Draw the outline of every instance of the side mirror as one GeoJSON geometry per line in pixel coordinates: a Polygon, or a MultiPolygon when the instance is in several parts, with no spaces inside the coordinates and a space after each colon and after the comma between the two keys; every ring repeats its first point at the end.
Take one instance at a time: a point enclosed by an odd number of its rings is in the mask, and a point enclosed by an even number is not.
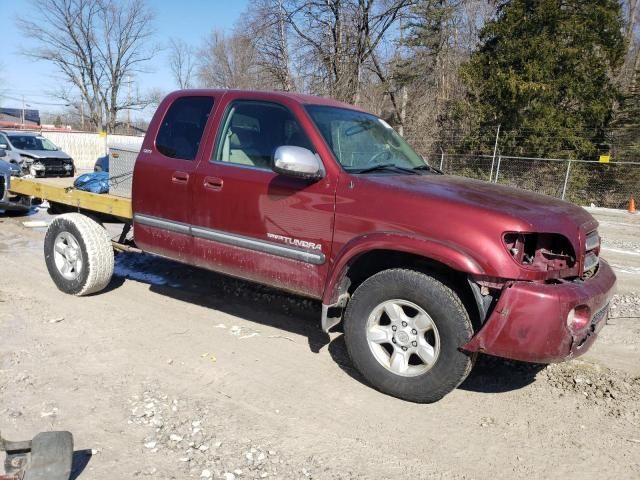
{"type": "Polygon", "coordinates": [[[0,146],[0,157],[6,157],[7,154],[5,149],[1,144],[0,146]]]}
{"type": "Polygon", "coordinates": [[[320,179],[324,174],[323,165],[318,157],[308,149],[296,146],[280,146],[275,150],[272,169],[276,173],[289,176],[306,179],[320,179]]]}

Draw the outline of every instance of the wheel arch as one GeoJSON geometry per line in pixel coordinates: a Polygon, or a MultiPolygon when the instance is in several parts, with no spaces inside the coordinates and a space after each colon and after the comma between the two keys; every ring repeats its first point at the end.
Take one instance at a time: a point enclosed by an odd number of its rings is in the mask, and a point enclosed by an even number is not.
{"type": "Polygon", "coordinates": [[[436,276],[459,294],[471,317],[475,317],[477,312],[477,304],[467,280],[469,274],[481,275],[486,272],[478,261],[459,247],[432,239],[390,234],[377,234],[360,237],[343,248],[336,261],[327,281],[323,296],[322,328],[327,331],[341,321],[341,312],[336,316],[332,309],[345,307],[352,292],[367,278],[383,270],[394,268],[407,268],[436,276]]]}
{"type": "Polygon", "coordinates": [[[357,272],[365,266],[373,268],[380,266],[372,275],[385,268],[400,267],[409,267],[417,265],[434,267],[465,274],[483,275],[485,271],[480,262],[467,252],[456,245],[444,243],[434,239],[394,234],[381,234],[365,235],[351,241],[339,252],[329,275],[323,295],[323,303],[328,304],[335,303],[339,297],[345,277],[349,276],[349,272],[357,272]]]}

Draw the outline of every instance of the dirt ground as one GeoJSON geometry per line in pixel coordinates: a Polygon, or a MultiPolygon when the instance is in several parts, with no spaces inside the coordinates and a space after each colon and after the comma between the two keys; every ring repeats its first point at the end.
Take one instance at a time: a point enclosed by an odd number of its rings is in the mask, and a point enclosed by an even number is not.
{"type": "MultiPolygon", "coordinates": [[[[326,338],[319,329],[320,304],[167,261],[132,255],[119,255],[114,280],[106,293],[78,299],[58,292],[47,275],[42,252],[43,228],[24,228],[21,218],[0,217],[0,430],[8,439],[27,439],[42,430],[70,430],[75,436],[74,478],[104,480],[119,478],[185,479],[189,478],[386,479],[640,478],[640,216],[595,209],[604,239],[603,257],[610,259],[620,278],[611,318],[591,352],[579,360],[546,368],[482,357],[467,382],[436,405],[418,405],[387,397],[368,387],[351,365],[340,333],[326,338]]],[[[42,211],[28,218],[50,220],[42,211]]]]}

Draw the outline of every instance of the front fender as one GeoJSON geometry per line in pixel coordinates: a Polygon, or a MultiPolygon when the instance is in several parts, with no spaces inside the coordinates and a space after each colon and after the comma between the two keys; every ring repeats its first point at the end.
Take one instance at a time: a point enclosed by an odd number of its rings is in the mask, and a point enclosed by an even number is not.
{"type": "Polygon", "coordinates": [[[470,274],[481,275],[486,272],[481,263],[468,252],[459,246],[424,237],[390,232],[382,232],[378,233],[365,234],[349,241],[337,254],[333,261],[333,266],[330,271],[326,284],[323,296],[323,304],[328,305],[336,303],[339,295],[338,286],[346,274],[351,264],[360,256],[365,253],[377,250],[387,250],[418,255],[425,258],[439,262],[455,270],[470,274]]]}

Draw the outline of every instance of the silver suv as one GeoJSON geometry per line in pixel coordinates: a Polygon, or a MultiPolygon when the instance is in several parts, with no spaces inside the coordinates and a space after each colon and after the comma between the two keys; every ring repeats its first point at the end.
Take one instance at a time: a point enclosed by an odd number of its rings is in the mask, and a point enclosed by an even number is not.
{"type": "Polygon", "coordinates": [[[36,132],[12,131],[0,131],[0,149],[5,149],[7,153],[6,161],[20,165],[23,171],[36,177],[55,176],[74,176],[75,170],[73,159],[49,140],[36,132]]]}

